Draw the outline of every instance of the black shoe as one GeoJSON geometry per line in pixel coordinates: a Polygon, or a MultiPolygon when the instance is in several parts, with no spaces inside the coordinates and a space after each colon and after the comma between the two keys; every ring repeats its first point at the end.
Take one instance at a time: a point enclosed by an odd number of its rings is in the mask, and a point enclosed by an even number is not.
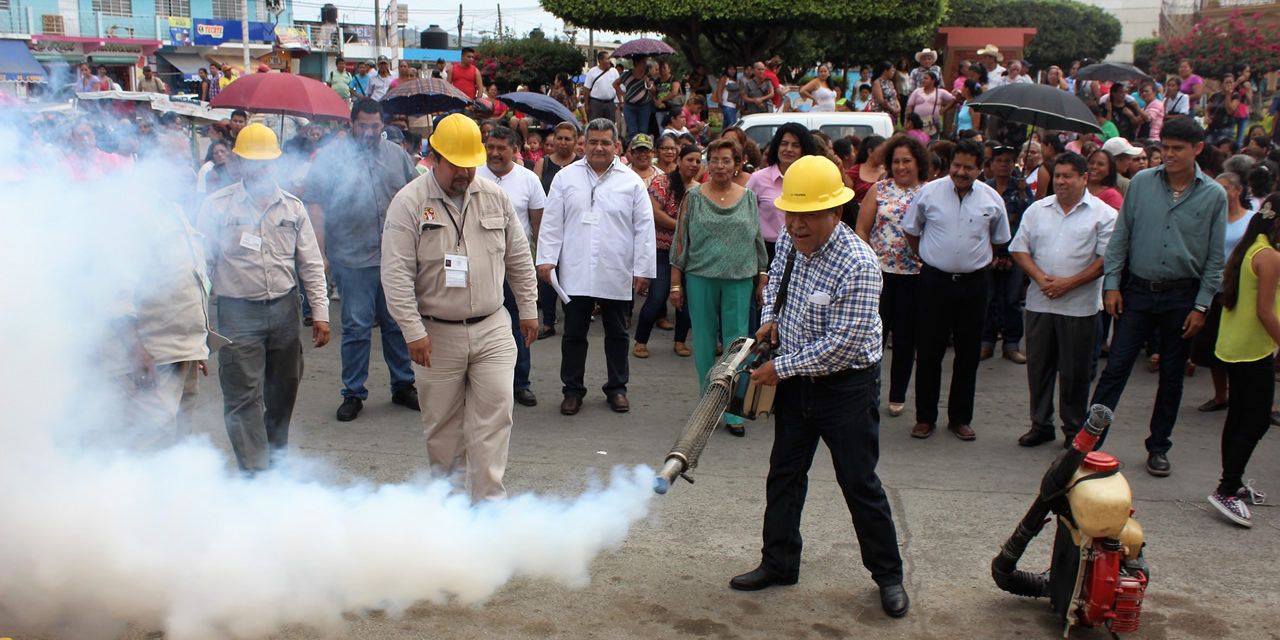
{"type": "Polygon", "coordinates": [[[899,584],[886,585],[880,586],[880,596],[882,607],[888,615],[895,618],[899,618],[905,615],[909,608],[909,596],[900,582],[899,584]]]}
{"type": "Polygon", "coordinates": [[[420,411],[420,408],[417,391],[414,387],[405,387],[393,392],[392,399],[393,404],[397,404],[416,411],[420,411]]]}
{"type": "Polygon", "coordinates": [[[1165,477],[1171,475],[1171,465],[1166,454],[1160,453],[1150,453],[1146,465],[1146,469],[1150,475],[1158,477],[1165,477]]]}
{"type": "Polygon", "coordinates": [[[514,397],[516,402],[524,406],[531,407],[537,405],[537,400],[535,395],[530,389],[524,389],[515,392],[514,397]]]}
{"type": "Polygon", "coordinates": [[[363,405],[363,401],[359,398],[352,396],[345,396],[341,405],[337,410],[336,415],[337,420],[342,422],[351,421],[355,419],[362,409],[363,405]]]}
{"type": "Polygon", "coordinates": [[[798,581],[798,576],[781,576],[761,566],[751,572],[739,575],[731,579],[730,584],[731,588],[742,591],[755,591],[778,585],[795,585],[798,581]]]}
{"type": "Polygon", "coordinates": [[[1018,445],[1025,447],[1034,447],[1055,440],[1055,435],[1051,432],[1046,432],[1033,428],[1018,438],[1018,445]]]}
{"type": "Polygon", "coordinates": [[[582,405],[582,398],[578,396],[565,396],[560,406],[560,412],[564,415],[574,415],[578,413],[582,405]]]}
{"type": "Polygon", "coordinates": [[[538,332],[538,339],[544,339],[548,337],[556,335],[556,330],[554,326],[540,325],[538,332]]]}

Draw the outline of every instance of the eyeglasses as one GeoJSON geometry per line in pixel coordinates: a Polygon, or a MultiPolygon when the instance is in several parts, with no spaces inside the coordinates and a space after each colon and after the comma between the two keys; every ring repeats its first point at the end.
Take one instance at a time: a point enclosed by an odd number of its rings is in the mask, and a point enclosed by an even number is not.
{"type": "Polygon", "coordinates": [[[737,163],[731,158],[712,158],[708,159],[708,165],[720,165],[731,166],[737,163]]]}

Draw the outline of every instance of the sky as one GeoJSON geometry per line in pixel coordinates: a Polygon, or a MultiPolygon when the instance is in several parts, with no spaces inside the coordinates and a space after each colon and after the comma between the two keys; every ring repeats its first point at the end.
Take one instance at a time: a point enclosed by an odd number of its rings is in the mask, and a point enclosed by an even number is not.
{"type": "MultiPolygon", "coordinates": [[[[427,2],[423,0],[411,0],[401,3],[409,6],[409,27],[422,30],[435,23],[452,35],[457,32],[458,3],[463,7],[463,34],[482,37],[498,33],[498,8],[501,7],[503,28],[514,32],[517,37],[522,37],[535,27],[540,27],[548,37],[564,37],[565,25],[560,19],[544,11],[536,0],[513,0],[507,3],[496,0],[465,0],[460,3],[450,2],[427,2]]],[[[340,0],[332,2],[339,8],[340,21],[355,23],[373,23],[373,0],[340,0]]],[[[327,0],[293,0],[294,14],[297,19],[318,21],[320,10],[327,0]]],[[[597,39],[604,41],[620,40],[624,41],[637,36],[597,32],[597,39]]],[[[588,34],[585,29],[578,32],[578,41],[585,42],[588,34]]],[[[384,11],[388,0],[379,0],[379,5],[384,11]]]]}

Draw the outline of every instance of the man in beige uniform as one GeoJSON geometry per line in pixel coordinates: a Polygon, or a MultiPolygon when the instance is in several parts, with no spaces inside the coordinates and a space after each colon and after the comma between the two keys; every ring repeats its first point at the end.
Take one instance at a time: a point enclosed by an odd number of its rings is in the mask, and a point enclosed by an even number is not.
{"type": "Polygon", "coordinates": [[[198,227],[205,237],[213,294],[217,300],[217,329],[232,342],[219,351],[219,379],[223,393],[225,425],[241,471],[248,475],[268,469],[281,458],[287,446],[289,426],[303,367],[300,337],[301,305],[296,286],[299,276],[313,307],[313,346],[324,347],[330,336],[327,289],[322,256],[305,207],[298,198],[280,189],[272,176],[272,162],[281,154],[275,134],[262,124],[250,124],[239,133],[233,152],[242,166],[243,179],[210,195],[201,208],[198,227]]]}
{"type": "Polygon", "coordinates": [[[515,296],[520,329],[528,345],[537,334],[536,283],[532,259],[524,229],[506,193],[497,184],[475,176],[475,168],[485,164],[486,156],[478,126],[463,114],[453,114],[441,120],[429,141],[435,167],[400,190],[388,209],[382,243],[381,277],[389,311],[404,332],[418,389],[432,472],[449,476],[463,461],[472,500],[501,500],[506,494],[503,482],[512,422],[513,397],[511,387],[517,351],[511,336],[511,319],[503,304],[504,277],[515,296]]]}

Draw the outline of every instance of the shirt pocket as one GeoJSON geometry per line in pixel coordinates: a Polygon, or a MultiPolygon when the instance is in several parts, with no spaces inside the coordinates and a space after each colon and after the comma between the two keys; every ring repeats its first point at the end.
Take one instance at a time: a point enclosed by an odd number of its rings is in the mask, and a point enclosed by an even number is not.
{"type": "Polygon", "coordinates": [[[506,247],[506,221],[505,216],[501,210],[483,213],[480,218],[481,236],[484,248],[489,253],[505,253],[506,247]]]}
{"type": "Polygon", "coordinates": [[[992,237],[991,226],[1000,214],[997,206],[983,206],[976,209],[967,219],[967,224],[964,232],[967,238],[982,243],[989,243],[992,237]]]}
{"type": "Polygon", "coordinates": [[[246,216],[228,216],[223,221],[219,234],[219,247],[222,254],[228,256],[245,256],[259,253],[243,246],[252,242],[245,242],[246,233],[257,237],[261,230],[254,225],[252,219],[246,216]]]}

